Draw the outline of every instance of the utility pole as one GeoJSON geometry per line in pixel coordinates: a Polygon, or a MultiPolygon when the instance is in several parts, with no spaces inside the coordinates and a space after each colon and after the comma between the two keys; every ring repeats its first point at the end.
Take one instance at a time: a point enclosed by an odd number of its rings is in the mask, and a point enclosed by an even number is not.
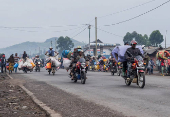
{"type": "Polygon", "coordinates": [[[89,32],[89,56],[91,51],[90,50],[90,33],[91,25],[88,26],[89,32]]]}
{"type": "Polygon", "coordinates": [[[56,50],[56,37],[55,39],[55,52],[56,50]]]}
{"type": "Polygon", "coordinates": [[[39,48],[39,57],[40,55],[40,46],[39,48]]]}
{"type": "Polygon", "coordinates": [[[166,41],[167,35],[167,31],[166,29],[165,41],[165,50],[166,48],[166,41]]]}
{"type": "Polygon", "coordinates": [[[52,46],[52,40],[51,42],[51,48],[52,46]]]}
{"type": "Polygon", "coordinates": [[[97,17],[95,17],[95,32],[96,44],[96,50],[95,55],[97,58],[97,17]]]}

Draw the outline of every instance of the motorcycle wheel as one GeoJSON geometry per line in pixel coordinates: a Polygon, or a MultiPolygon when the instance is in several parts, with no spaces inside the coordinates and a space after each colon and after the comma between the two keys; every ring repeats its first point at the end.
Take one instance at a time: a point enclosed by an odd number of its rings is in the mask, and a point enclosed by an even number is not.
{"type": "Polygon", "coordinates": [[[50,72],[51,72],[50,70],[48,71],[49,73],[50,76],[50,72]]]}
{"type": "Polygon", "coordinates": [[[85,84],[86,80],[86,72],[83,71],[81,75],[81,83],[84,84],[85,84]]]}
{"type": "Polygon", "coordinates": [[[132,81],[130,80],[125,79],[125,84],[128,86],[130,86],[132,81]]]}
{"type": "Polygon", "coordinates": [[[52,68],[52,72],[54,76],[55,73],[55,68],[52,68]]]}
{"type": "Polygon", "coordinates": [[[117,72],[118,77],[119,76],[121,75],[121,71],[119,69],[117,72]]]}
{"type": "Polygon", "coordinates": [[[114,72],[110,72],[112,73],[110,74],[114,76],[114,72]]]}
{"type": "Polygon", "coordinates": [[[139,87],[142,88],[144,88],[145,84],[145,74],[143,73],[139,73],[138,80],[137,82],[139,87]]]}

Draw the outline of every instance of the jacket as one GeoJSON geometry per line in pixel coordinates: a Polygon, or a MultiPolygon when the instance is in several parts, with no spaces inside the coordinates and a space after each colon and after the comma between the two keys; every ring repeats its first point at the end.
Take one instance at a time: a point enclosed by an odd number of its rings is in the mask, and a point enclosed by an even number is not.
{"type": "Polygon", "coordinates": [[[141,52],[138,48],[134,48],[130,47],[132,48],[128,48],[125,53],[125,56],[126,60],[129,60],[129,58],[138,56],[139,55],[143,57],[142,53],[141,52]]]}

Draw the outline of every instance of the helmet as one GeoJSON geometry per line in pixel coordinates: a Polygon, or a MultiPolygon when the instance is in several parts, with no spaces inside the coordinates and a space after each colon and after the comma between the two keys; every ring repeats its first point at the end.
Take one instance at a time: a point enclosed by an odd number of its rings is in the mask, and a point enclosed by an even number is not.
{"type": "Polygon", "coordinates": [[[81,49],[81,46],[77,46],[78,49],[81,49]]]}
{"type": "Polygon", "coordinates": [[[127,41],[123,43],[125,44],[123,45],[129,45],[129,42],[127,41]]]}
{"type": "Polygon", "coordinates": [[[134,40],[132,40],[131,43],[131,45],[136,45],[138,43],[134,40]]]}
{"type": "Polygon", "coordinates": [[[53,49],[53,47],[48,48],[51,49],[53,49]]]}

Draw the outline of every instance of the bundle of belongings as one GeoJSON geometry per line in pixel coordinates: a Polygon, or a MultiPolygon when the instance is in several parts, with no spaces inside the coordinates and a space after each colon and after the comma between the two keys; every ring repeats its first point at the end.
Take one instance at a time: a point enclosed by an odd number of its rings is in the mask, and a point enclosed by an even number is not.
{"type": "Polygon", "coordinates": [[[61,64],[62,63],[57,60],[56,59],[55,57],[50,57],[46,59],[47,64],[49,64],[44,68],[51,69],[51,65],[54,65],[55,67],[59,67],[61,64]]]}
{"type": "MultiPolygon", "coordinates": [[[[131,47],[131,46],[126,45],[124,46],[117,46],[112,50],[112,54],[116,61],[118,62],[122,62],[126,61],[126,59],[124,55],[125,55],[127,49],[131,47]]],[[[140,49],[138,50],[140,50],[143,55],[144,53],[144,52],[142,48],[142,46],[138,45],[135,47],[140,49]]]]}
{"type": "Polygon", "coordinates": [[[18,65],[16,64],[13,66],[16,67],[18,66],[19,71],[20,70],[24,68],[25,67],[27,67],[29,69],[33,69],[35,66],[35,64],[34,64],[32,59],[26,58],[26,60],[22,59],[21,58],[18,62],[18,65]]]}

